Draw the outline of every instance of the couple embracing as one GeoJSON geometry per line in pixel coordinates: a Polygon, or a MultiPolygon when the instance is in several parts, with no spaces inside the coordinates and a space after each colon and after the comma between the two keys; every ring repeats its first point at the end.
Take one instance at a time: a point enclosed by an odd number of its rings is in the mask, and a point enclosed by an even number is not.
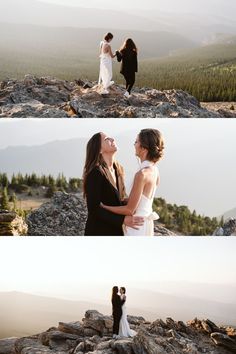
{"type": "Polygon", "coordinates": [[[137,49],[135,44],[131,38],[126,39],[119,51],[118,50],[113,54],[110,43],[114,36],[110,32],[105,35],[103,40],[100,44],[100,70],[98,84],[102,85],[102,94],[109,94],[108,88],[115,83],[112,80],[113,73],[112,72],[112,58],[117,57],[118,62],[121,62],[121,66],[120,73],[124,76],[126,83],[126,90],[124,94],[125,98],[129,98],[131,94],[131,91],[135,82],[135,74],[138,70],[137,57],[137,49]]]}
{"type": "Polygon", "coordinates": [[[117,286],[114,286],[112,290],[112,304],[113,326],[113,338],[116,339],[124,337],[132,337],[136,335],[136,332],[130,328],[127,318],[127,314],[125,305],[126,299],[126,291],[125,287],[121,287],[120,290],[120,294],[118,293],[119,291],[117,286]]]}
{"type": "Polygon", "coordinates": [[[124,181],[124,171],[122,167],[115,159],[115,154],[117,151],[117,146],[114,139],[102,132],[94,134],[88,142],[83,178],[84,195],[86,200],[88,212],[88,217],[86,223],[85,236],[154,236],[154,221],[159,218],[157,213],[153,212],[152,207],[156,189],[160,179],[158,170],[157,163],[163,156],[164,142],[162,135],[157,129],[142,129],[136,138],[135,144],[135,154],[140,160],[140,166],[139,171],[135,174],[131,191],[129,197],[127,198],[124,181]]]}

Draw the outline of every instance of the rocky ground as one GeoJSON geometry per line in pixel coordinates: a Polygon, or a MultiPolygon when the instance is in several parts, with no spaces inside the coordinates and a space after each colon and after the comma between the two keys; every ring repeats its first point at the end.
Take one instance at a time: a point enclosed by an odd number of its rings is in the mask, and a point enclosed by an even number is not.
{"type": "Polygon", "coordinates": [[[123,96],[125,91],[123,86],[115,85],[111,86],[109,95],[102,95],[100,87],[94,82],[85,82],[81,80],[70,82],[49,77],[43,77],[39,78],[31,75],[26,75],[23,81],[11,79],[0,82],[0,117],[33,117],[48,118],[46,117],[59,118],[73,117],[82,118],[107,118],[111,117],[130,118],[145,118],[168,117],[176,118],[181,117],[199,117],[203,118],[236,117],[236,110],[231,110],[230,106],[218,107],[215,103],[213,106],[206,104],[201,105],[196,98],[181,90],[170,90],[160,91],[148,88],[135,88],[131,98],[127,99],[123,96]]]}
{"type": "Polygon", "coordinates": [[[236,116],[236,102],[201,102],[201,106],[211,111],[213,111],[217,112],[223,117],[231,118],[235,118],[236,116]]]}
{"type": "Polygon", "coordinates": [[[121,338],[116,340],[112,339],[112,329],[113,321],[111,316],[105,316],[94,310],[87,310],[83,320],[70,323],[59,322],[58,327],[53,327],[42,333],[27,337],[19,338],[9,338],[0,340],[0,354],[82,354],[86,353],[91,354],[186,354],[198,354],[202,353],[211,354],[227,354],[236,352],[236,329],[229,327],[219,327],[208,319],[202,320],[194,319],[186,324],[181,321],[175,321],[168,317],[165,322],[159,319],[152,323],[145,321],[143,317],[128,316],[128,320],[131,328],[137,332],[136,336],[132,338],[121,338]]]}

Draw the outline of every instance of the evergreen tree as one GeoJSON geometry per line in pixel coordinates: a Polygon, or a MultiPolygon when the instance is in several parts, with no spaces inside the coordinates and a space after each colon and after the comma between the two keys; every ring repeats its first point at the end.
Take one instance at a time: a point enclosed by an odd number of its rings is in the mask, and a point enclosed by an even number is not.
{"type": "Polygon", "coordinates": [[[0,184],[3,188],[5,187],[7,188],[9,184],[8,178],[6,173],[2,173],[4,174],[1,174],[0,184]]]}
{"type": "Polygon", "coordinates": [[[4,187],[2,193],[1,208],[1,209],[6,210],[10,210],[9,202],[8,191],[6,187],[4,187]]]}

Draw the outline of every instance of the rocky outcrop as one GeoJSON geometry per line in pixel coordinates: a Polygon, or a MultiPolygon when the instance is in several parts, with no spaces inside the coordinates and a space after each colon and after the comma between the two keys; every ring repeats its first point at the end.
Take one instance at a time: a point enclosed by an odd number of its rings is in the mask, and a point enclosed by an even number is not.
{"type": "MultiPolygon", "coordinates": [[[[84,235],[85,225],[87,217],[87,207],[82,194],[69,194],[62,192],[57,192],[50,201],[44,204],[38,209],[31,212],[28,216],[26,221],[28,225],[28,236],[80,236],[84,235]]],[[[166,235],[171,236],[175,235],[172,232],[165,228],[156,224],[155,227],[155,236],[164,236],[166,235]]]]}
{"type": "MultiPolygon", "coordinates": [[[[115,85],[111,86],[109,95],[103,95],[101,92],[101,87],[94,82],[85,82],[81,80],[70,82],[49,77],[43,77],[39,78],[31,75],[26,75],[24,80],[7,80],[0,82],[0,117],[39,117],[43,118],[52,117],[60,118],[67,117],[95,118],[104,117],[139,118],[174,117],[228,117],[229,113],[224,109],[212,110],[201,106],[197,99],[182,90],[171,90],[159,91],[155,89],[147,88],[135,88],[131,97],[127,100],[123,95],[125,91],[124,86],[115,85]]],[[[229,114],[236,116],[236,112],[232,111],[229,114]]]]}
{"type": "Polygon", "coordinates": [[[213,236],[228,236],[235,235],[236,231],[236,219],[232,218],[230,218],[225,222],[223,226],[218,228],[214,231],[213,236]]]}
{"type": "Polygon", "coordinates": [[[25,337],[18,339],[8,339],[0,340],[0,353],[9,354],[36,354],[40,353],[51,354],[115,354],[181,354],[185,353],[194,354],[204,353],[213,354],[224,354],[235,353],[236,341],[236,329],[229,327],[219,327],[209,320],[202,320],[195,319],[186,324],[181,321],[175,321],[169,317],[164,321],[159,319],[151,323],[146,321],[142,317],[128,316],[128,320],[131,328],[137,332],[136,336],[132,338],[126,338],[112,339],[112,330],[113,320],[111,316],[105,316],[95,310],[90,310],[85,313],[85,317],[81,321],[69,323],[60,322],[58,327],[53,327],[42,333],[33,336],[25,337]]]}
{"type": "Polygon", "coordinates": [[[6,210],[0,210],[0,236],[20,236],[27,235],[28,227],[23,218],[18,216],[15,212],[6,210]]]}
{"type": "Polygon", "coordinates": [[[14,354],[15,352],[15,343],[18,338],[14,337],[10,338],[0,340],[0,354],[14,354]]]}
{"type": "Polygon", "coordinates": [[[154,232],[155,236],[176,236],[176,233],[173,232],[169,230],[163,226],[160,225],[156,222],[154,225],[154,232]]]}
{"type": "Polygon", "coordinates": [[[28,225],[28,236],[80,236],[84,234],[85,224],[87,216],[87,211],[85,202],[81,194],[77,195],[73,194],[69,194],[62,192],[56,192],[50,201],[42,205],[40,208],[33,211],[29,214],[26,221],[28,225]]]}

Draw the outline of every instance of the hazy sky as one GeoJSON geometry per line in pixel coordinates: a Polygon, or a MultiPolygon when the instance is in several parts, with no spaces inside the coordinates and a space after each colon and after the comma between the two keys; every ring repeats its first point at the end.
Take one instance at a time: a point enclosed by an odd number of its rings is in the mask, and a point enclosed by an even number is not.
{"type": "Polygon", "coordinates": [[[186,12],[190,11],[195,11],[203,7],[207,10],[211,8],[213,10],[216,8],[223,11],[226,6],[227,2],[229,7],[230,5],[234,6],[234,0],[172,0],[164,0],[166,1],[158,0],[148,0],[144,1],[140,0],[131,0],[127,2],[126,0],[120,0],[117,2],[113,2],[109,0],[39,0],[42,2],[52,3],[59,4],[74,6],[78,6],[98,8],[121,9],[125,10],[134,8],[147,9],[159,9],[162,11],[176,11],[180,12],[182,11],[186,12]]]}
{"type": "Polygon", "coordinates": [[[158,0],[148,0],[144,1],[140,0],[129,0],[131,1],[122,0],[117,1],[101,0],[39,0],[45,2],[59,4],[75,6],[89,7],[94,8],[104,8],[120,10],[124,11],[132,9],[143,9],[147,10],[156,9],[163,11],[184,13],[193,12],[211,14],[217,14],[222,17],[225,14],[229,15],[232,11],[236,9],[235,0],[164,0],[166,1],[158,0]]]}
{"type": "MultiPolygon", "coordinates": [[[[98,131],[103,131],[116,138],[119,149],[117,157],[125,167],[127,178],[127,186],[129,187],[137,167],[137,160],[134,154],[133,143],[138,132],[143,128],[152,127],[161,130],[166,142],[165,157],[160,163],[161,183],[156,195],[165,198],[168,202],[180,205],[188,205],[193,211],[194,207],[199,213],[211,216],[218,216],[236,207],[236,198],[235,185],[236,175],[235,160],[236,142],[235,138],[236,120],[232,119],[130,119],[123,120],[117,119],[77,119],[73,120],[63,119],[48,119],[44,120],[30,119],[1,119],[0,124],[0,149],[8,146],[41,144],[51,141],[83,137],[88,138],[98,131]],[[121,139],[126,141],[125,146],[118,144],[121,139]]],[[[75,156],[71,159],[73,164],[78,163],[80,174],[82,173],[83,161],[76,162],[75,156]]],[[[81,146],[81,150],[85,155],[85,146],[81,146]]],[[[4,166],[0,166],[0,170],[4,172],[4,166]]]]}
{"type": "Polygon", "coordinates": [[[106,300],[112,286],[124,284],[128,288],[144,288],[144,284],[148,283],[149,289],[144,290],[161,291],[157,283],[163,281],[199,283],[235,285],[236,263],[235,252],[236,238],[188,238],[184,237],[176,238],[139,238],[134,241],[132,238],[113,238],[103,237],[98,240],[95,236],[91,238],[71,237],[54,238],[33,237],[31,238],[0,238],[0,269],[5,270],[0,272],[0,291],[16,291],[45,294],[53,296],[66,296],[70,298],[76,295],[78,300],[88,300],[90,294],[94,294],[98,300],[106,300]]]}

